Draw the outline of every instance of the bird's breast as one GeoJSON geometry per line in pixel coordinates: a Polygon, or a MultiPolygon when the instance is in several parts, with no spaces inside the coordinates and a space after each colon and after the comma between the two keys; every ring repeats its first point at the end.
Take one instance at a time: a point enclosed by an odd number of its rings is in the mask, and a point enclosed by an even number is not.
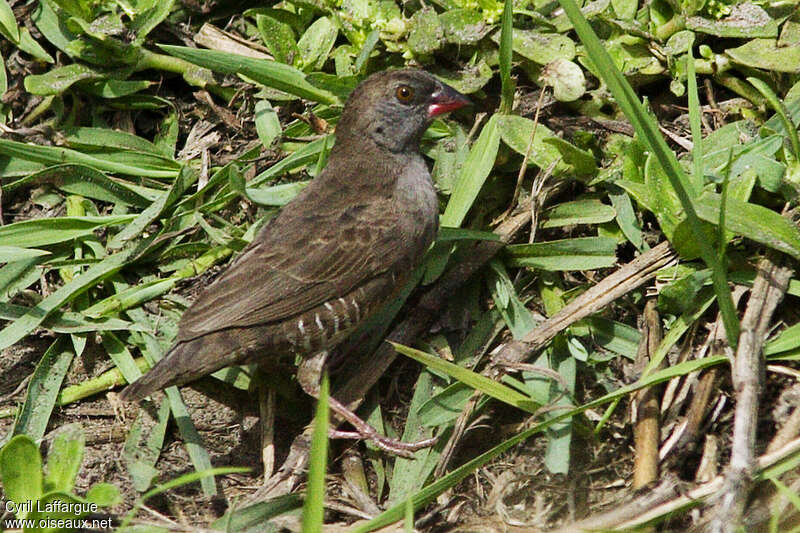
{"type": "Polygon", "coordinates": [[[405,211],[418,217],[418,222],[427,221],[435,221],[438,217],[438,201],[429,171],[421,157],[416,157],[412,161],[400,175],[395,185],[395,194],[396,205],[400,206],[400,212],[405,211]]]}
{"type": "Polygon", "coordinates": [[[401,173],[395,185],[394,194],[394,203],[397,207],[398,219],[398,225],[406,242],[397,244],[407,246],[414,256],[409,258],[413,264],[412,269],[433,241],[438,228],[438,199],[428,169],[421,157],[417,157],[407,166],[405,171],[401,173]]]}

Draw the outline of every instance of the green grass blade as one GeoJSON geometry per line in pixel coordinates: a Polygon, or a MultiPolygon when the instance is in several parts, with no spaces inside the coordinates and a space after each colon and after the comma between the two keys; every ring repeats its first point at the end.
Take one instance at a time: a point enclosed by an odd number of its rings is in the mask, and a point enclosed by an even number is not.
{"type": "Polygon", "coordinates": [[[187,166],[184,166],[168,191],[164,193],[129,224],[113,237],[108,244],[108,248],[115,249],[122,247],[125,243],[141,233],[153,222],[159,218],[167,209],[180,199],[182,194],[197,178],[197,174],[187,166]]]}
{"type": "Polygon", "coordinates": [[[256,59],[225,52],[176,46],[160,45],[164,51],[174,56],[217,72],[228,74],[242,74],[263,85],[277,89],[302,98],[329,105],[338,104],[339,100],[336,96],[329,92],[311,85],[306,79],[303,72],[283,63],[261,59],[256,59]]]}
{"type": "Polygon", "coordinates": [[[63,336],[57,339],[47,350],[34,370],[22,408],[13,428],[12,435],[18,435],[25,434],[36,440],[41,439],[44,435],[61,386],[75,354],[68,337],[63,336]]]}
{"type": "Polygon", "coordinates": [[[497,152],[499,148],[500,134],[498,126],[498,115],[493,115],[484,126],[478,138],[472,147],[458,178],[452,194],[440,222],[441,226],[459,227],[463,221],[478,195],[486,179],[493,168],[497,152]]]}
{"type": "Polygon", "coordinates": [[[499,108],[501,114],[508,114],[512,111],[514,96],[514,85],[511,75],[513,43],[513,0],[505,0],[501,23],[501,31],[499,51],[499,67],[501,83],[501,102],[499,108]]]}
{"type": "Polygon", "coordinates": [[[0,138],[0,154],[13,158],[19,158],[24,160],[54,165],[65,164],[85,165],[101,171],[136,176],[156,178],[174,178],[177,174],[179,169],[176,165],[163,165],[157,169],[143,166],[135,166],[93,156],[79,151],[66,148],[28,144],[0,138]]]}
{"type": "Polygon", "coordinates": [[[302,533],[320,533],[322,529],[324,514],[325,481],[328,447],[329,409],[329,381],[327,375],[323,375],[320,387],[319,396],[313,426],[313,431],[309,461],[308,481],[302,515],[302,533]]]}
{"type": "Polygon", "coordinates": [[[117,272],[151,244],[147,240],[140,245],[110,256],[99,263],[92,266],[83,273],[59,288],[32,308],[24,315],[7,326],[0,331],[0,349],[7,348],[29,334],[45,320],[48,316],[92,286],[117,272]]]}
{"type": "Polygon", "coordinates": [[[421,363],[430,368],[447,374],[465,384],[485,394],[512,406],[532,414],[536,412],[540,405],[524,395],[491,379],[449,362],[440,358],[412,348],[391,342],[392,346],[400,353],[409,357],[421,363]]]}
{"type": "Polygon", "coordinates": [[[704,181],[702,159],[703,161],[703,144],[701,124],[701,113],[698,94],[694,60],[692,53],[692,47],[694,43],[694,38],[692,37],[686,56],[687,66],[687,86],[690,128],[692,137],[693,147],[692,151],[693,167],[693,173],[690,178],[693,187],[695,191],[699,191],[702,187],[704,181]]]}
{"type": "Polygon", "coordinates": [[[0,227],[0,241],[5,246],[14,246],[24,248],[31,248],[71,241],[93,235],[95,230],[100,228],[128,223],[135,218],[135,215],[110,215],[104,216],[62,217],[44,218],[20,221],[0,227]]]}

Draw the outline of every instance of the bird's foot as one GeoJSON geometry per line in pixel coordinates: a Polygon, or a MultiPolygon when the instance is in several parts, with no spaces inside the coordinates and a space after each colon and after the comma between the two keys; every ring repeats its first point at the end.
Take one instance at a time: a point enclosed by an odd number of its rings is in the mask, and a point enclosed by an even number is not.
{"type": "MultiPolygon", "coordinates": [[[[332,411],[355,428],[354,432],[332,429],[328,432],[331,438],[362,439],[372,441],[380,449],[386,452],[408,458],[413,458],[413,453],[420,449],[432,446],[437,441],[436,437],[415,442],[404,442],[381,435],[377,430],[362,419],[353,411],[333,397],[329,396],[329,406],[332,411]]],[[[319,393],[318,382],[327,358],[328,352],[321,352],[311,357],[304,359],[298,368],[297,377],[299,383],[304,391],[311,396],[318,399],[319,393]]]]}
{"type": "Polygon", "coordinates": [[[413,458],[413,453],[420,449],[433,446],[438,438],[433,438],[412,442],[404,442],[381,435],[376,429],[363,420],[333,397],[329,397],[329,404],[331,409],[354,427],[357,431],[351,432],[336,430],[331,430],[329,434],[333,438],[363,439],[372,441],[380,449],[393,454],[408,458],[413,458]]]}
{"type": "Polygon", "coordinates": [[[339,430],[330,430],[329,433],[330,438],[341,439],[359,439],[370,440],[380,449],[388,453],[408,458],[414,458],[414,452],[434,445],[437,441],[437,437],[422,440],[414,442],[405,442],[390,438],[379,434],[375,429],[370,427],[371,431],[364,433],[356,431],[352,432],[339,430]]]}

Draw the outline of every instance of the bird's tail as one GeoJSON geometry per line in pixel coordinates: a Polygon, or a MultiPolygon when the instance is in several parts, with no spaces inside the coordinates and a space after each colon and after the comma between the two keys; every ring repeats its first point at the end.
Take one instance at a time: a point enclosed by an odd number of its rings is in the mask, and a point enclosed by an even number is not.
{"type": "MultiPolygon", "coordinates": [[[[235,345],[220,345],[223,339],[212,334],[176,344],[150,371],[126,387],[120,394],[120,400],[127,402],[137,401],[161,389],[174,385],[180,385],[193,381],[227,366],[238,363],[242,351],[235,345]]],[[[229,340],[226,335],[225,341],[229,340]]]]}

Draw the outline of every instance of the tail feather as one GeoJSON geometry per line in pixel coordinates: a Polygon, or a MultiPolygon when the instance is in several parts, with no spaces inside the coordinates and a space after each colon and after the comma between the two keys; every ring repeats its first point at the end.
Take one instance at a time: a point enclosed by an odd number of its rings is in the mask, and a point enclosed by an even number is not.
{"type": "Polygon", "coordinates": [[[120,400],[127,402],[137,401],[159,390],[174,385],[181,385],[195,380],[212,373],[224,367],[238,363],[242,354],[238,344],[231,342],[230,336],[215,333],[185,342],[181,342],[172,347],[168,353],[147,373],[126,387],[120,394],[120,400]]]}

